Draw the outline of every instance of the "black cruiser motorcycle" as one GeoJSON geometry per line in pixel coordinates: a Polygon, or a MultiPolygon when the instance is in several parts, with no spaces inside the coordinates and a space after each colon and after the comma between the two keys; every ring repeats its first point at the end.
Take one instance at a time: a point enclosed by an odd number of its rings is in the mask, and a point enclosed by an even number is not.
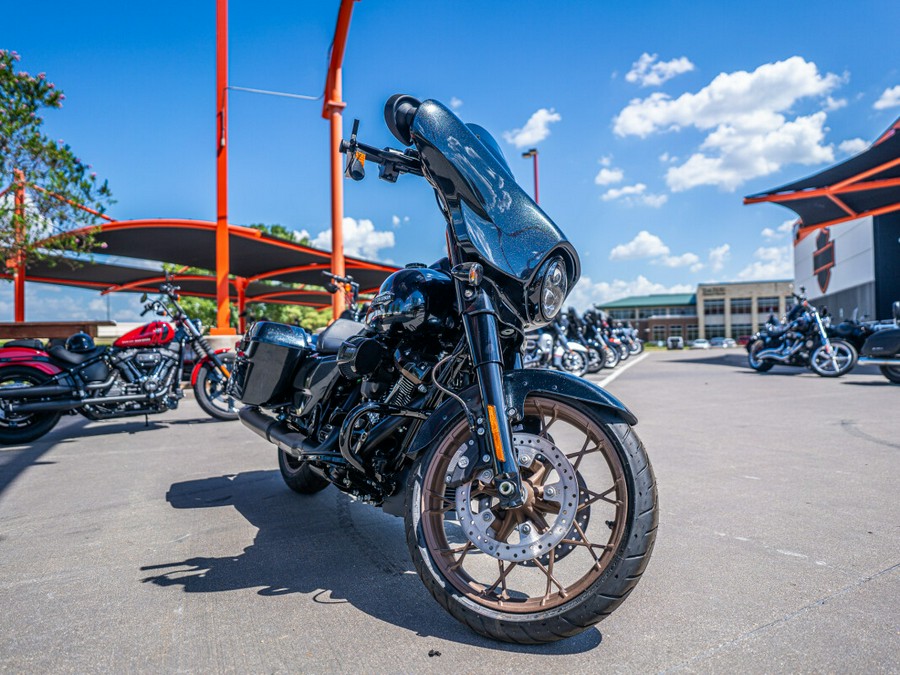
{"type": "Polygon", "coordinates": [[[544,643],[575,635],[610,614],[633,589],[649,561],[658,521],[656,487],[649,459],[632,428],[637,419],[623,404],[595,385],[560,371],[521,368],[525,332],[553,322],[580,273],[579,256],[560,230],[516,182],[495,140],[483,128],[462,122],[442,103],[397,94],[386,102],[386,125],[407,150],[378,149],[356,141],[357,121],[349,141],[342,141],[349,178],[362,179],[366,162],[380,165],[379,177],[393,183],[403,173],[425,177],[446,220],[447,257],[430,266],[415,263],[389,276],[372,302],[364,323],[338,319],[320,334],[314,351],[303,329],[263,321],[254,325],[241,343],[230,390],[248,406],[239,413],[244,424],[278,448],[279,464],[286,483],[299,494],[312,494],[330,485],[405,519],[408,546],[420,578],[437,601],[456,618],[484,636],[511,642],[544,643]]]}
{"type": "Polygon", "coordinates": [[[746,346],[749,366],[758,372],[766,372],[776,365],[808,367],[822,377],[838,377],[850,371],[856,363],[858,353],[852,344],[842,339],[829,337],[828,330],[822,315],[815,306],[809,303],[805,296],[805,289],[801,287],[801,295],[794,294],[796,302],[787,315],[785,324],[776,324],[769,323],[752,337],[746,346]]]}

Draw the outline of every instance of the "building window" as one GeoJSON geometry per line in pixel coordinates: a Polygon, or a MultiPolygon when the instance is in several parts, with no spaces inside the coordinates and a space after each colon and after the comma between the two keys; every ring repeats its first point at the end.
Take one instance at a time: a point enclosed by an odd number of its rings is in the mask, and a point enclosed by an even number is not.
{"type": "Polygon", "coordinates": [[[762,297],[757,300],[757,310],[759,315],[767,317],[771,314],[778,314],[779,310],[779,301],[778,297],[762,297]]]}
{"type": "Polygon", "coordinates": [[[753,332],[751,324],[747,323],[733,323],[731,329],[731,338],[737,339],[741,337],[750,336],[753,332]]]}
{"type": "Polygon", "coordinates": [[[687,325],[687,341],[693,341],[699,337],[699,329],[697,325],[687,325]]]}
{"type": "Polygon", "coordinates": [[[664,341],[666,338],[666,326],[662,325],[654,325],[652,331],[654,341],[664,341]]]}
{"type": "Polygon", "coordinates": [[[725,337],[725,329],[724,325],[714,325],[712,326],[706,326],[705,330],[706,338],[725,337]]]}
{"type": "Polygon", "coordinates": [[[669,336],[682,336],[682,325],[677,324],[673,324],[669,326],[669,336]]]}
{"type": "Polygon", "coordinates": [[[730,303],[731,311],[732,315],[737,314],[751,314],[752,310],[752,298],[731,298],[730,303]]]}
{"type": "Polygon", "coordinates": [[[704,315],[724,315],[724,299],[714,299],[704,301],[704,315]]]}
{"type": "Polygon", "coordinates": [[[608,312],[610,318],[614,320],[623,321],[632,320],[634,317],[634,310],[628,309],[616,309],[608,312]]]}

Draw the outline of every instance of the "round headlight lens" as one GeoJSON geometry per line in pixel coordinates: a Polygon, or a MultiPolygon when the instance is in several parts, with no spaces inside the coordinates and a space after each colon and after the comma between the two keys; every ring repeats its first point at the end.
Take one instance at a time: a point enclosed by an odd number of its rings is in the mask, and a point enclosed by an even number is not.
{"type": "Polygon", "coordinates": [[[561,258],[555,258],[550,264],[542,280],[540,295],[540,311],[545,321],[550,321],[560,312],[568,290],[568,283],[565,265],[561,258]]]}

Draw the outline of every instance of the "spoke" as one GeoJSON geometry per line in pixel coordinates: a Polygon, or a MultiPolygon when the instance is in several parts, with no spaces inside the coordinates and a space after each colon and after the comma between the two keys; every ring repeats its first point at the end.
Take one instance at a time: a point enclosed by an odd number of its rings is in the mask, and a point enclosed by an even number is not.
{"type": "Polygon", "coordinates": [[[470,540],[461,548],[461,556],[457,559],[453,565],[449,566],[449,570],[455,571],[460,568],[468,552],[474,546],[470,540]]]}
{"type": "Polygon", "coordinates": [[[575,471],[578,471],[582,460],[586,455],[600,450],[600,441],[588,434],[586,435],[584,444],[579,451],[565,456],[572,461],[574,457],[573,467],[575,471]],[[588,448],[588,445],[592,442],[596,443],[593,448],[588,448]]]}
{"type": "Polygon", "coordinates": [[[552,412],[552,416],[549,423],[545,425],[545,414],[543,409],[536,403],[535,405],[538,411],[540,419],[541,427],[539,435],[545,436],[547,431],[558,419],[558,408],[553,405],[552,412]]]}
{"type": "Polygon", "coordinates": [[[526,515],[537,527],[540,534],[546,533],[550,528],[548,524],[541,513],[540,513],[533,508],[527,508],[526,515]]]}
{"type": "MultiPolygon", "coordinates": [[[[547,591],[543,600],[542,601],[542,605],[548,599],[551,586],[551,584],[556,585],[559,590],[559,594],[564,598],[568,595],[564,586],[553,576],[552,571],[543,565],[541,563],[536,557],[531,561],[544,572],[547,577],[547,591]]],[[[551,563],[554,558],[551,556],[551,563]]]]}
{"type": "Polygon", "coordinates": [[[506,542],[512,532],[518,524],[520,520],[517,511],[507,511],[505,517],[501,519],[498,518],[492,526],[497,525],[494,529],[495,533],[495,539],[499,542],[506,542]]]}
{"type": "Polygon", "coordinates": [[[549,600],[552,586],[551,579],[553,579],[552,574],[555,561],[555,553],[556,549],[554,547],[550,553],[547,570],[547,577],[548,575],[544,596],[541,601],[541,605],[545,605],[549,600]]]}
{"type": "Polygon", "coordinates": [[[595,546],[597,548],[609,549],[611,547],[593,544],[588,540],[584,531],[576,519],[573,523],[583,542],[581,545],[586,546],[592,557],[594,558],[596,567],[601,570],[600,559],[594,551],[595,546]]]}
{"type": "Polygon", "coordinates": [[[598,501],[603,501],[608,503],[617,507],[621,505],[621,500],[615,499],[610,499],[608,495],[617,490],[617,485],[613,485],[611,488],[601,493],[593,492],[589,488],[585,487],[582,492],[583,494],[587,494],[588,498],[584,499],[582,503],[579,504],[577,511],[580,511],[598,501]]]}
{"type": "Polygon", "coordinates": [[[445,513],[455,508],[455,500],[448,499],[444,494],[440,494],[429,488],[425,488],[424,492],[432,499],[439,499],[443,504],[438,508],[426,508],[425,511],[428,512],[445,513]]]}
{"type": "Polygon", "coordinates": [[[481,592],[484,596],[493,593],[499,585],[501,589],[501,593],[499,595],[501,599],[508,599],[509,597],[506,579],[509,574],[519,563],[517,562],[510,562],[509,566],[504,568],[503,560],[497,560],[500,572],[499,576],[495,582],[481,592]]]}

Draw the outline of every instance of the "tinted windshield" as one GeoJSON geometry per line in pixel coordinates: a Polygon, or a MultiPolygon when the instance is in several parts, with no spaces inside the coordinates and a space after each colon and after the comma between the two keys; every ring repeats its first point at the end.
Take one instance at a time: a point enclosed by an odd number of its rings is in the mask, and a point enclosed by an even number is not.
{"type": "Polygon", "coordinates": [[[446,202],[454,232],[463,247],[473,251],[484,262],[504,273],[524,281],[529,280],[551,251],[562,248],[568,252],[574,262],[574,284],[579,274],[578,256],[561,231],[516,182],[495,140],[480,126],[463,124],[451,111],[438,102],[429,100],[422,103],[416,114],[412,130],[413,138],[420,153],[427,177],[446,202]]]}

